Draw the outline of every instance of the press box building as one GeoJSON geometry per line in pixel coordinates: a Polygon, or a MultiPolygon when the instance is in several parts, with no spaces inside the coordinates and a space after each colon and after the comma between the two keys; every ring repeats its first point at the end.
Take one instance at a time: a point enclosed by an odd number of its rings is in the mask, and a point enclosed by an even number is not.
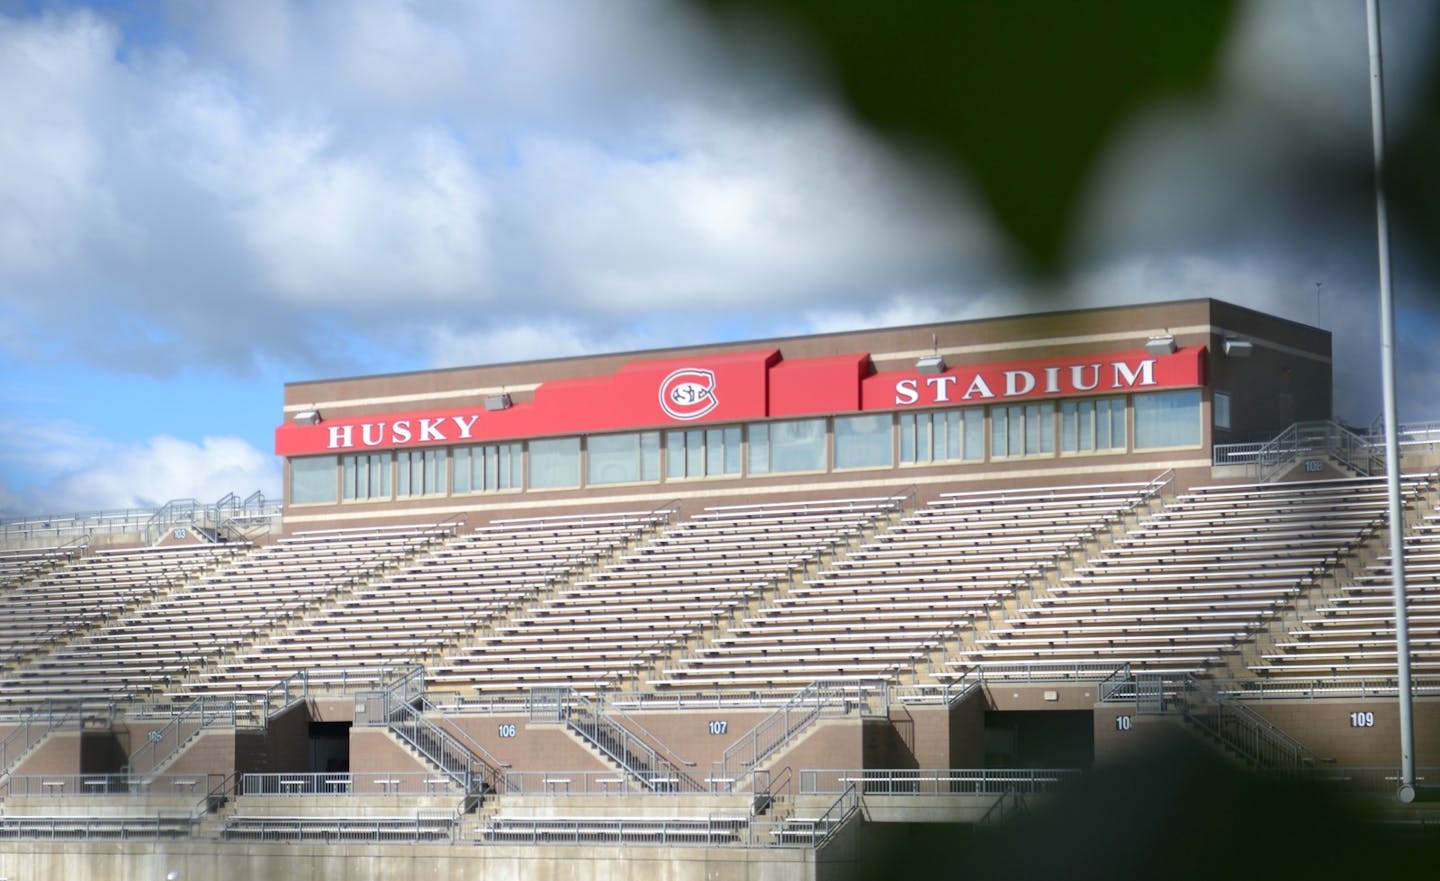
{"type": "Polygon", "coordinates": [[[285,386],[284,421],[275,432],[275,452],[285,458],[286,525],[369,523],[516,508],[549,512],[578,506],[846,492],[911,483],[919,489],[1093,480],[1103,475],[1152,474],[1171,467],[1186,480],[1209,477],[1214,445],[1266,437],[1297,421],[1331,417],[1331,349],[1329,332],[1214,300],[1193,300],[758,341],[297,383],[285,386]]]}

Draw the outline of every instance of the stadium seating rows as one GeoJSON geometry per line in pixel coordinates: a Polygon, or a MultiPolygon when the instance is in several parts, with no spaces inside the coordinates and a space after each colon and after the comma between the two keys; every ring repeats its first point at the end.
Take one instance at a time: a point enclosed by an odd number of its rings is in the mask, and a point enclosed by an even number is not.
{"type": "MultiPolygon", "coordinates": [[[[1181,494],[1136,525],[1120,528],[1121,517],[1146,501],[1151,483],[942,494],[907,510],[896,496],[712,507],[679,519],[670,512],[620,512],[497,520],[472,529],[432,525],[299,532],[265,545],[185,545],[88,553],[56,549],[0,556],[1,645],[11,662],[0,678],[0,704],[19,705],[46,699],[146,700],[257,692],[302,669],[323,687],[354,672],[424,662],[432,689],[501,694],[543,685],[669,689],[798,688],[819,678],[872,677],[898,683],[955,680],[978,669],[998,673],[1015,664],[1101,662],[1175,674],[1207,672],[1332,578],[1343,582],[1250,669],[1260,676],[1380,675],[1393,668],[1393,631],[1385,628],[1389,570],[1383,555],[1348,580],[1344,563],[1383,543],[1384,484],[1374,479],[1202,487],[1181,494]]],[[[1412,643],[1422,670],[1435,670],[1440,653],[1440,515],[1430,514],[1409,530],[1412,643]]],[[[1411,500],[1434,485],[1408,480],[1411,500]]]]}

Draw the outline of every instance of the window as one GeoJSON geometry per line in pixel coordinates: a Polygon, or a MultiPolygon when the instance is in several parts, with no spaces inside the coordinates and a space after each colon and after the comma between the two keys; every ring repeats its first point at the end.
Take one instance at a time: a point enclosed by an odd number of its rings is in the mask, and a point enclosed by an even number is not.
{"type": "Polygon", "coordinates": [[[522,488],[523,483],[522,470],[522,445],[517,443],[456,447],[453,452],[453,476],[452,485],[454,493],[489,492],[522,488]]]}
{"type": "Polygon", "coordinates": [[[446,485],[445,473],[446,457],[445,450],[436,448],[405,450],[396,453],[396,496],[407,496],[444,494],[446,485]]]}
{"type": "Polygon", "coordinates": [[[337,462],[336,456],[297,457],[289,460],[290,472],[290,489],[289,500],[290,504],[333,503],[337,498],[336,468],[337,462]]]}
{"type": "Polygon", "coordinates": [[[1054,402],[1040,402],[991,407],[990,413],[991,421],[991,455],[996,458],[1054,454],[1054,402]]]}
{"type": "Polygon", "coordinates": [[[1231,395],[1227,392],[1214,391],[1212,396],[1213,414],[1213,421],[1216,428],[1223,430],[1231,430],[1232,426],[1231,407],[1231,395]]]}
{"type": "Polygon", "coordinates": [[[835,469],[892,466],[894,461],[893,448],[892,416],[887,413],[834,418],[835,469]]]}
{"type": "Polygon", "coordinates": [[[639,433],[591,436],[587,442],[587,484],[621,483],[659,480],[659,432],[644,432],[639,433]]]}
{"type": "Polygon", "coordinates": [[[387,499],[391,497],[391,455],[387,453],[352,454],[342,457],[342,496],[344,500],[387,499]]]}
{"type": "Polygon", "coordinates": [[[1199,388],[1179,391],[1138,394],[1134,396],[1135,449],[1141,449],[1199,445],[1201,441],[1200,408],[1201,393],[1199,388]]]}
{"type": "Polygon", "coordinates": [[[954,410],[909,412],[900,414],[901,463],[923,463],[946,460],[964,460],[975,461],[984,459],[984,408],[974,407],[954,410]]]}
{"type": "Polygon", "coordinates": [[[536,489],[574,487],[580,486],[579,454],[580,448],[579,436],[531,441],[529,445],[529,486],[536,489]]]}
{"type": "Polygon", "coordinates": [[[1061,451],[1068,453],[1087,452],[1101,450],[1125,450],[1127,441],[1125,402],[1123,396],[1091,399],[1069,400],[1062,401],[1060,407],[1061,429],[1061,451]]]}
{"type": "Polygon", "coordinates": [[[724,427],[667,431],[665,435],[666,455],[666,477],[672,479],[741,474],[741,430],[739,426],[724,427]]]}
{"type": "Polygon", "coordinates": [[[755,424],[750,427],[749,473],[768,473],[824,471],[826,463],[826,439],[825,420],[821,418],[755,424]]]}

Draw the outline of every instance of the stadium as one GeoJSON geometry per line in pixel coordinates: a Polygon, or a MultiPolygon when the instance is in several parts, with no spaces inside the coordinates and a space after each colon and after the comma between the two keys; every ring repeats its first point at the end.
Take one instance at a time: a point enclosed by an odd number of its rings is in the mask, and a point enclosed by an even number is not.
{"type": "MultiPolygon", "coordinates": [[[[1404,530],[1418,780],[1440,779],[1440,425],[1400,425],[1404,524],[1389,523],[1382,428],[1334,421],[1330,332],[1215,300],[1197,300],[287,384],[274,445],[284,464],[284,499],[177,500],[154,511],[97,512],[5,521],[0,561],[6,656],[0,687],[0,878],[818,879],[855,876],[897,849],[949,835],[944,865],[961,872],[971,851],[1019,844],[1005,830],[1037,829],[1088,780],[1183,744],[1220,773],[1335,797],[1363,825],[1433,843],[1440,825],[1433,805],[1399,803],[1396,633],[1389,556],[1392,527],[1404,530]]],[[[1169,777],[1155,776],[1152,804],[1199,798],[1169,777]]],[[[1120,848],[1127,834],[1119,813],[1086,825],[1120,848]]],[[[1322,827],[1301,853],[1324,854],[1322,827]]]]}

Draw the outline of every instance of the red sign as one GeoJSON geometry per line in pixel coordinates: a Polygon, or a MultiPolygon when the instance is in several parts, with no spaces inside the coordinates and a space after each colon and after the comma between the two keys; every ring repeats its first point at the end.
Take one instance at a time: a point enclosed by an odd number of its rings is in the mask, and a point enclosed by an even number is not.
{"type": "Polygon", "coordinates": [[[1203,385],[1203,347],[1188,347],[1167,355],[1153,355],[1143,352],[1056,358],[1005,363],[954,367],[937,374],[923,374],[913,370],[873,375],[862,381],[862,409],[872,410],[987,403],[1001,401],[1111,394],[1157,389],[1203,385]]]}
{"type": "Polygon", "coordinates": [[[609,376],[550,381],[536,388],[533,399],[496,412],[476,405],[449,409],[325,419],[317,425],[282,424],[275,431],[275,453],[286,456],[509,440],[522,438],[813,415],[1117,393],[1203,385],[1203,347],[1190,347],[1161,357],[1139,352],[1057,358],[953,368],[933,375],[910,370],[875,373],[869,355],[854,354],[783,361],[776,350],[676,358],[627,364],[609,376]]]}

